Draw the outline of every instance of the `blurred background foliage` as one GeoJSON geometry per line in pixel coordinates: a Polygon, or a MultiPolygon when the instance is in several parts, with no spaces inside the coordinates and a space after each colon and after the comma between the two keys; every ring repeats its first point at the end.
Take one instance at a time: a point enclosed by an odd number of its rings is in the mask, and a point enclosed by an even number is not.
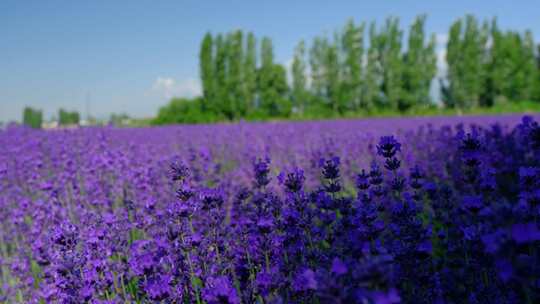
{"type": "Polygon", "coordinates": [[[32,128],[41,128],[41,127],[43,120],[43,114],[41,110],[39,110],[29,107],[25,107],[23,111],[23,123],[28,126],[32,128]]]}

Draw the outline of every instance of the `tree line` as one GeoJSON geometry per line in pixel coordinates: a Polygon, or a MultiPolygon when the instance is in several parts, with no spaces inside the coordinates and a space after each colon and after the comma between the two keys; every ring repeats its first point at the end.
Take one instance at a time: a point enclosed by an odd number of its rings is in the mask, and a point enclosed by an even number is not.
{"type": "Polygon", "coordinates": [[[56,116],[52,117],[52,119],[45,121],[43,117],[43,112],[42,110],[26,106],[23,111],[23,124],[32,128],[39,129],[43,127],[44,123],[48,123],[50,127],[61,126],[77,126],[82,123],[85,125],[103,125],[126,126],[137,126],[148,125],[147,119],[142,119],[140,120],[134,119],[125,113],[111,113],[108,119],[98,119],[89,115],[86,117],[86,121],[81,121],[81,114],[77,111],[68,111],[62,108],[59,109],[56,116]]]}
{"type": "Polygon", "coordinates": [[[481,25],[474,16],[469,15],[453,23],[448,34],[447,54],[448,74],[446,79],[442,79],[442,94],[445,105],[451,107],[468,108],[478,106],[490,106],[502,102],[521,100],[540,100],[540,44],[536,47],[531,30],[520,33],[516,31],[502,31],[497,24],[497,18],[490,21],[485,21],[481,25]]]}
{"type": "Polygon", "coordinates": [[[43,114],[42,110],[35,109],[30,107],[25,107],[23,111],[23,124],[32,128],[36,128],[37,129],[41,128],[43,121],[43,114]]]}
{"type": "MultiPolygon", "coordinates": [[[[44,121],[43,116],[43,110],[33,108],[26,106],[23,111],[23,124],[32,128],[38,129],[42,127],[44,121]]],[[[78,125],[80,121],[80,114],[76,111],[67,111],[61,107],[58,111],[58,124],[62,126],[74,125],[78,125]]]]}
{"type": "Polygon", "coordinates": [[[355,23],[352,19],[332,35],[324,35],[314,38],[309,45],[301,40],[295,48],[289,76],[285,66],[275,61],[272,40],[265,36],[259,42],[253,33],[245,33],[241,30],[215,35],[207,33],[202,40],[199,59],[202,96],[194,99],[175,98],[159,111],[154,123],[206,122],[238,119],[300,116],[340,116],[349,113],[376,113],[382,110],[400,113],[413,109],[441,106],[466,110],[477,107],[489,107],[497,104],[525,100],[540,100],[540,46],[536,46],[531,32],[504,31],[499,28],[496,18],[481,21],[469,14],[457,20],[449,28],[445,59],[447,68],[444,75],[438,75],[436,35],[426,33],[426,15],[419,15],[409,27],[407,37],[397,17],[388,17],[383,24],[369,23],[355,23]],[[435,82],[439,82],[440,100],[433,100],[432,88],[435,82]]]}

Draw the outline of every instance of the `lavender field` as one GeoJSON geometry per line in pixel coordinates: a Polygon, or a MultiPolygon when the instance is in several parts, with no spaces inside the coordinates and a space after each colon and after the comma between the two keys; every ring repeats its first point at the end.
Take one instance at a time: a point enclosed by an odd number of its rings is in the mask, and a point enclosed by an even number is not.
{"type": "Polygon", "coordinates": [[[540,135],[539,116],[512,115],[422,118],[348,120],[307,122],[247,123],[137,128],[95,127],[46,131],[14,126],[0,131],[0,303],[376,303],[540,303],[540,135]]]}

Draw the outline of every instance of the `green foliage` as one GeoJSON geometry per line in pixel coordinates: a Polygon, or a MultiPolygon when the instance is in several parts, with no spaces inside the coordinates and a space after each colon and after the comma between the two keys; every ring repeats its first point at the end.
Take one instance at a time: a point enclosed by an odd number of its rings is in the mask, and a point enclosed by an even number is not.
{"type": "Polygon", "coordinates": [[[436,42],[433,34],[429,40],[426,39],[426,35],[424,30],[426,19],[426,15],[417,17],[410,29],[408,41],[408,48],[403,57],[403,95],[401,100],[400,109],[407,109],[416,105],[428,105],[432,103],[429,93],[431,83],[437,72],[435,46],[436,42]]]}
{"type": "Polygon", "coordinates": [[[475,17],[471,15],[466,15],[465,20],[459,19],[451,26],[447,48],[448,78],[449,85],[446,89],[445,102],[447,106],[462,108],[469,108],[479,106],[485,74],[485,50],[488,39],[488,31],[486,27],[480,28],[475,17]]]}
{"type": "Polygon", "coordinates": [[[538,44],[537,49],[537,53],[536,51],[537,56],[537,60],[536,67],[537,67],[536,71],[536,75],[535,88],[533,91],[533,99],[538,100],[540,100],[540,44],[538,44]]]}
{"type": "Polygon", "coordinates": [[[363,91],[362,99],[366,110],[373,108],[376,104],[380,95],[379,86],[381,82],[378,61],[379,55],[375,22],[372,22],[370,26],[369,33],[369,47],[367,57],[366,71],[364,76],[363,91]]]}
{"type": "Polygon", "coordinates": [[[368,105],[362,101],[362,90],[363,80],[362,76],[363,68],[363,64],[362,59],[364,55],[364,32],[365,24],[355,25],[352,19],[347,22],[341,38],[342,40],[342,50],[344,59],[343,66],[343,81],[341,86],[342,94],[344,101],[349,104],[348,109],[357,110],[361,108],[364,108],[368,105]]]}
{"type": "Polygon", "coordinates": [[[41,110],[39,110],[29,107],[25,107],[23,111],[23,124],[36,129],[40,129],[43,121],[43,114],[41,110]]]}
{"type": "Polygon", "coordinates": [[[516,45],[520,56],[516,57],[515,72],[514,77],[511,78],[514,89],[508,95],[511,100],[526,100],[531,99],[534,95],[534,89],[537,84],[536,82],[539,72],[536,66],[535,45],[532,33],[527,31],[522,35],[515,33],[514,36],[516,40],[515,47],[516,45]]]}
{"type": "Polygon", "coordinates": [[[540,99],[535,92],[538,82],[539,67],[536,63],[538,54],[535,49],[534,40],[530,31],[523,33],[512,31],[503,32],[498,27],[496,19],[485,23],[481,26],[474,16],[469,15],[462,19],[457,20],[450,29],[447,49],[448,77],[442,91],[446,106],[463,109],[480,106],[491,106],[516,100],[540,99]]]}
{"type": "Polygon", "coordinates": [[[203,89],[202,110],[217,115],[222,115],[230,120],[246,116],[253,108],[255,103],[257,79],[256,54],[256,40],[254,35],[250,33],[246,36],[246,43],[244,43],[244,33],[238,30],[224,35],[220,34],[214,39],[210,33],[206,34],[201,44],[200,57],[200,69],[201,81],[203,89]]]}
{"type": "Polygon", "coordinates": [[[336,34],[332,42],[327,37],[321,37],[315,38],[313,45],[310,51],[311,56],[310,61],[315,95],[320,98],[316,99],[326,104],[335,112],[345,112],[346,101],[341,79],[342,79],[341,70],[343,65],[340,61],[340,42],[336,34]]]}
{"type": "Polygon", "coordinates": [[[381,79],[382,77],[381,90],[382,96],[380,100],[380,106],[395,109],[405,109],[402,105],[401,99],[403,95],[402,77],[403,71],[403,63],[401,58],[402,54],[402,46],[403,32],[399,28],[399,18],[392,17],[387,19],[383,28],[377,37],[376,41],[379,55],[378,59],[381,70],[381,79]]]}
{"type": "Polygon", "coordinates": [[[515,101],[496,105],[490,107],[482,107],[480,106],[467,109],[440,107],[434,105],[416,106],[410,108],[404,111],[398,111],[386,108],[375,108],[370,110],[348,111],[342,114],[334,113],[327,108],[323,108],[319,109],[313,108],[302,115],[293,115],[291,119],[298,120],[310,120],[342,118],[353,118],[384,117],[407,117],[430,116],[444,116],[467,115],[498,115],[510,113],[536,113],[540,112],[540,103],[533,101],[515,101]]]}
{"type": "Polygon", "coordinates": [[[274,63],[274,58],[272,42],[269,38],[265,37],[262,41],[261,46],[261,66],[258,72],[258,88],[260,100],[260,107],[263,112],[270,116],[288,116],[290,113],[292,108],[290,100],[287,98],[288,88],[285,68],[282,65],[274,63]]]}
{"type": "Polygon", "coordinates": [[[155,125],[168,124],[178,124],[187,123],[191,124],[196,123],[215,122],[223,119],[224,117],[217,116],[211,112],[205,111],[202,110],[204,99],[202,98],[189,99],[185,98],[173,98],[168,104],[160,109],[156,118],[151,123],[155,125]]]}
{"type": "Polygon", "coordinates": [[[214,73],[215,88],[212,89],[214,93],[212,98],[209,102],[210,106],[209,110],[215,113],[223,113],[227,109],[225,109],[227,101],[227,63],[228,51],[227,42],[223,35],[219,34],[216,39],[216,51],[214,63],[215,72],[214,73]]]}
{"type": "Polygon", "coordinates": [[[227,39],[229,47],[227,61],[227,88],[226,107],[224,108],[224,112],[227,118],[232,119],[238,116],[242,117],[246,115],[247,109],[245,98],[245,93],[243,89],[243,33],[240,31],[236,31],[229,34],[227,39]]]}
{"type": "MultiPolygon", "coordinates": [[[[361,109],[357,111],[348,111],[341,113],[336,113],[316,96],[310,96],[309,101],[311,105],[302,113],[298,112],[293,112],[288,116],[269,116],[261,110],[256,110],[245,117],[244,120],[251,121],[288,120],[321,120],[326,119],[349,118],[353,119],[373,117],[407,117],[430,116],[478,115],[498,115],[508,113],[536,113],[540,112],[540,103],[533,101],[517,101],[498,104],[491,107],[476,107],[465,109],[443,107],[439,107],[433,104],[424,106],[414,106],[404,111],[399,111],[387,108],[383,108],[361,109]]],[[[199,116],[195,119],[178,119],[179,115],[172,113],[169,117],[163,115],[160,109],[160,115],[151,121],[142,121],[135,126],[141,127],[146,125],[181,124],[192,124],[207,123],[223,121],[225,117],[217,117],[208,113],[198,113],[199,116]]],[[[193,100],[186,100],[186,102],[193,102],[193,100]]]]}
{"type": "Polygon", "coordinates": [[[302,40],[298,45],[295,50],[292,66],[292,86],[291,97],[293,106],[298,112],[302,113],[305,109],[307,101],[307,80],[306,73],[305,50],[305,44],[302,40]]]}
{"type": "MultiPolygon", "coordinates": [[[[315,100],[319,101],[326,105],[337,113],[343,113],[363,107],[367,107],[363,94],[363,73],[364,67],[363,63],[364,49],[364,24],[355,25],[353,21],[349,20],[341,32],[336,32],[332,38],[322,37],[316,37],[313,42],[310,51],[310,57],[309,61],[310,65],[312,82],[311,89],[311,93],[317,97],[315,100]]],[[[310,106],[315,105],[311,102],[310,106]]]]}
{"type": "Polygon", "coordinates": [[[398,18],[390,17],[379,27],[372,21],[366,33],[366,24],[348,20],[342,29],[332,34],[315,37],[309,44],[301,40],[295,49],[290,71],[275,61],[272,39],[263,37],[259,44],[254,34],[238,30],[214,35],[206,33],[201,43],[199,68],[203,92],[202,97],[194,99],[176,98],[160,110],[153,123],[196,123],[220,121],[283,119],[290,117],[294,119],[347,117],[359,117],[375,115],[413,115],[436,114],[441,111],[456,113],[474,112],[483,107],[493,107],[494,111],[511,108],[517,100],[540,100],[540,46],[536,46],[531,32],[500,31],[496,19],[487,22],[468,15],[455,21],[449,30],[446,52],[447,71],[439,80],[444,109],[440,109],[432,99],[431,91],[437,72],[437,63],[435,35],[426,33],[426,15],[420,15],[413,22],[406,33],[402,30],[398,18]],[[290,72],[291,80],[287,81],[287,72],[290,72]]]}
{"type": "Polygon", "coordinates": [[[340,74],[339,47],[337,37],[335,37],[333,43],[324,39],[324,51],[323,64],[325,72],[325,86],[326,96],[331,107],[334,112],[344,112],[344,102],[340,84],[341,84],[340,74]]]}
{"type": "MultiPolygon", "coordinates": [[[[204,37],[202,42],[201,47],[199,58],[200,70],[200,74],[203,90],[203,96],[206,101],[213,101],[215,97],[215,71],[213,49],[213,39],[211,34],[207,33],[204,37]]],[[[205,110],[209,110],[210,104],[203,104],[205,110]]]]}
{"type": "Polygon", "coordinates": [[[270,64],[272,65],[262,67],[259,71],[259,87],[261,104],[260,105],[261,110],[269,116],[288,116],[292,109],[292,105],[289,99],[286,95],[288,91],[288,88],[285,69],[282,65],[276,64],[270,64]]]}
{"type": "Polygon", "coordinates": [[[80,120],[80,116],[78,112],[76,111],[72,111],[74,112],[67,111],[61,108],[62,109],[59,109],[58,115],[59,125],[64,125],[62,126],[71,125],[78,125],[80,120]]]}
{"type": "Polygon", "coordinates": [[[256,107],[257,81],[257,58],[256,39],[253,33],[249,33],[247,36],[247,43],[244,61],[243,70],[243,78],[244,96],[246,111],[249,115],[256,107]]]}

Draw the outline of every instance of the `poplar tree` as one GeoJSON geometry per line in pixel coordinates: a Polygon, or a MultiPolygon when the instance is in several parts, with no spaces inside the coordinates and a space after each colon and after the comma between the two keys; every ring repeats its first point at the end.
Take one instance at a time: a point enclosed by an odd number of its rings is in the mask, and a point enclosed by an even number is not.
{"type": "Polygon", "coordinates": [[[447,89],[446,100],[447,105],[462,108],[468,108],[480,105],[480,99],[483,93],[483,86],[485,83],[486,71],[486,47],[488,39],[489,28],[486,23],[483,27],[480,27],[475,17],[471,15],[466,15],[465,20],[459,19],[451,26],[447,48],[448,78],[449,85],[447,89]]]}
{"type": "Polygon", "coordinates": [[[228,96],[227,101],[226,116],[233,120],[237,116],[245,116],[247,108],[243,83],[244,78],[243,75],[243,34],[240,30],[236,30],[228,35],[227,71],[227,90],[228,96]]]}
{"type": "Polygon", "coordinates": [[[331,43],[327,37],[319,37],[315,39],[311,51],[310,65],[312,69],[313,85],[316,95],[319,97],[316,102],[325,104],[335,113],[344,111],[344,100],[341,79],[341,75],[340,49],[339,40],[337,34],[331,43]]]}
{"type": "Polygon", "coordinates": [[[363,37],[365,25],[363,23],[358,26],[355,25],[351,18],[347,23],[345,27],[342,39],[342,47],[345,60],[343,68],[343,84],[342,89],[345,93],[345,99],[349,102],[349,107],[355,110],[366,107],[368,106],[362,103],[362,75],[364,50],[363,37]]]}
{"type": "Polygon", "coordinates": [[[508,50],[507,40],[503,32],[499,29],[496,18],[493,18],[491,22],[490,31],[491,47],[487,55],[488,57],[485,73],[484,86],[484,91],[482,95],[481,102],[482,106],[490,106],[501,101],[506,93],[508,84],[507,80],[511,71],[511,61],[509,57],[508,50]]]}
{"type": "Polygon", "coordinates": [[[482,84],[484,83],[485,71],[485,51],[488,38],[488,27],[485,25],[481,28],[475,17],[471,15],[467,15],[465,18],[466,22],[462,45],[463,59],[461,63],[464,65],[462,79],[465,92],[465,107],[472,107],[480,105],[480,97],[482,90],[482,84]]]}
{"type": "Polygon", "coordinates": [[[206,33],[201,44],[199,59],[200,74],[203,92],[204,103],[203,104],[203,110],[208,110],[209,106],[214,103],[215,93],[215,75],[214,71],[215,67],[213,55],[213,39],[211,33],[206,33]]]}
{"type": "Polygon", "coordinates": [[[247,43],[245,56],[244,63],[244,90],[246,106],[246,110],[249,114],[255,108],[256,104],[255,104],[257,84],[257,58],[256,43],[256,39],[253,33],[249,33],[247,36],[247,43]]]}
{"type": "Polygon", "coordinates": [[[215,42],[216,46],[215,71],[215,98],[212,107],[217,114],[224,113],[227,101],[227,86],[226,88],[227,80],[227,55],[228,51],[226,42],[222,34],[219,34],[216,38],[215,42]]]}
{"type": "Polygon", "coordinates": [[[258,86],[260,94],[260,105],[263,110],[267,113],[275,115],[277,111],[274,101],[275,97],[272,91],[271,84],[272,71],[273,61],[273,49],[271,40],[267,37],[264,37],[261,42],[261,66],[259,70],[258,81],[259,82],[258,86]]]}
{"type": "Polygon", "coordinates": [[[536,52],[536,75],[535,90],[533,91],[534,97],[535,100],[540,102],[540,44],[538,44],[536,52]]]}
{"type": "Polygon", "coordinates": [[[281,65],[274,63],[274,56],[272,42],[269,37],[263,37],[261,44],[261,66],[259,70],[259,88],[261,104],[261,107],[266,114],[270,116],[285,116],[289,115],[291,110],[290,101],[284,97],[288,89],[286,77],[286,69],[281,65]]]}
{"type": "Polygon", "coordinates": [[[407,109],[415,105],[425,105],[431,103],[430,92],[430,85],[437,72],[435,46],[435,36],[433,35],[429,39],[426,37],[424,28],[427,16],[423,15],[416,18],[409,31],[407,51],[404,56],[403,61],[403,96],[400,108],[407,109]]]}
{"type": "Polygon", "coordinates": [[[327,43],[325,39],[320,37],[315,37],[313,41],[312,46],[310,49],[309,60],[312,81],[311,85],[313,92],[317,97],[322,98],[326,95],[326,91],[324,63],[325,53],[327,43]]]}
{"type": "Polygon", "coordinates": [[[505,46],[505,54],[507,70],[508,72],[506,76],[504,89],[502,95],[505,101],[515,100],[519,98],[525,80],[525,76],[523,72],[523,68],[521,65],[523,61],[522,54],[523,56],[523,42],[518,32],[509,31],[504,34],[505,46]]]}
{"type": "Polygon", "coordinates": [[[362,103],[368,110],[378,105],[379,101],[381,76],[379,61],[378,36],[376,32],[376,22],[371,22],[369,30],[369,46],[367,54],[367,61],[363,80],[362,99],[362,103]]]}
{"type": "Polygon", "coordinates": [[[293,61],[292,66],[292,100],[293,105],[298,111],[302,113],[305,109],[307,96],[307,81],[306,74],[305,51],[305,45],[304,41],[300,41],[300,42],[295,49],[293,61]]]}
{"type": "MultiPolygon", "coordinates": [[[[300,112],[308,110],[326,115],[328,110],[339,115],[351,110],[382,108],[404,111],[416,106],[431,104],[430,87],[437,70],[434,35],[428,35],[425,30],[426,16],[422,14],[413,21],[408,32],[406,49],[403,45],[403,32],[399,26],[399,18],[389,17],[379,29],[373,21],[369,27],[368,46],[364,46],[365,24],[355,24],[353,20],[348,20],[344,27],[333,35],[316,37],[308,50],[303,40],[295,47],[291,73],[292,77],[290,89],[287,84],[287,75],[285,67],[275,62],[272,41],[268,38],[263,38],[259,47],[252,32],[245,35],[240,30],[214,36],[207,32],[201,43],[199,66],[204,97],[196,104],[186,104],[184,112],[195,113],[197,109],[212,112],[219,118],[234,119],[248,115],[288,116],[293,109],[300,112]]],[[[441,80],[441,92],[445,106],[464,109],[479,106],[487,106],[508,101],[540,99],[540,46],[536,46],[531,32],[500,31],[496,19],[481,23],[470,14],[453,22],[449,30],[446,59],[448,65],[447,76],[441,80]]]]}
{"type": "Polygon", "coordinates": [[[447,77],[447,84],[441,85],[443,92],[443,100],[446,106],[451,107],[461,107],[466,95],[463,86],[462,75],[463,65],[461,64],[463,55],[461,49],[462,49],[461,34],[463,23],[461,19],[457,19],[450,27],[446,49],[447,50],[446,57],[446,61],[448,66],[447,77]]]}
{"type": "Polygon", "coordinates": [[[518,86],[518,91],[517,96],[514,98],[519,101],[524,100],[531,100],[534,96],[535,91],[537,83],[538,75],[538,70],[536,66],[535,44],[532,32],[529,30],[524,33],[522,40],[520,61],[518,64],[521,67],[519,75],[519,78],[521,82],[518,86]]]}
{"type": "Polygon", "coordinates": [[[402,75],[403,71],[402,60],[402,52],[401,52],[403,33],[399,26],[399,19],[396,17],[388,17],[385,24],[378,36],[378,44],[379,60],[382,73],[382,83],[381,85],[384,105],[395,110],[400,109],[400,105],[402,96],[402,75]]]}
{"type": "Polygon", "coordinates": [[[340,113],[345,109],[342,87],[341,88],[340,69],[341,67],[339,57],[339,49],[338,40],[335,36],[333,43],[328,42],[325,46],[325,52],[324,63],[326,90],[328,100],[334,113],[340,113]]]}

